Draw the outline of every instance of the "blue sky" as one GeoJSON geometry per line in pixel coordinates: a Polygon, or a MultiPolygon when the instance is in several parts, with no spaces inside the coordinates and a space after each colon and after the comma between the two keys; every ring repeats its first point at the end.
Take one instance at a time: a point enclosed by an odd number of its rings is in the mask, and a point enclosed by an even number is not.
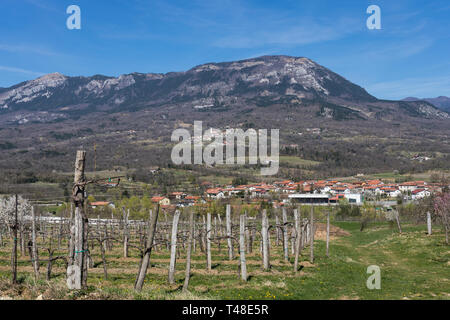
{"type": "Polygon", "coordinates": [[[59,72],[70,76],[102,74],[114,76],[134,72],[158,72],[183,71],[203,63],[237,60],[264,55],[282,54],[308,57],[362,86],[378,98],[399,99],[407,96],[430,97],[450,94],[450,0],[419,1],[411,0],[343,0],[339,1],[307,0],[268,1],[206,0],[173,1],[165,0],[70,0],[0,0],[0,87],[5,87],[52,72],[59,72]],[[68,30],[66,8],[73,3],[81,7],[82,30],[68,30]],[[370,30],[366,27],[367,7],[374,4],[381,8],[381,30],[370,30]]]}

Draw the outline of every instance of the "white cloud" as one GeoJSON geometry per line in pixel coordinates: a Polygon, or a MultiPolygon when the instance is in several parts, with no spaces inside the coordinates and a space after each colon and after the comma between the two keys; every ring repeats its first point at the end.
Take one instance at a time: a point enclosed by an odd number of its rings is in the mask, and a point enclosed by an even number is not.
{"type": "Polygon", "coordinates": [[[302,45],[340,39],[348,35],[361,30],[357,20],[343,20],[329,24],[320,24],[316,21],[309,19],[302,19],[293,26],[284,28],[268,24],[263,30],[256,28],[244,35],[239,33],[223,37],[213,43],[216,47],[237,48],[250,48],[259,47],[267,45],[274,45],[289,46],[302,45]]]}
{"type": "Polygon", "coordinates": [[[40,76],[44,75],[44,73],[38,72],[33,71],[20,68],[5,66],[0,65],[0,70],[9,72],[27,74],[36,76],[40,76]]]}
{"type": "Polygon", "coordinates": [[[58,55],[57,53],[47,49],[37,46],[22,45],[0,44],[0,51],[5,51],[15,53],[29,53],[48,56],[53,56],[58,55]]]}

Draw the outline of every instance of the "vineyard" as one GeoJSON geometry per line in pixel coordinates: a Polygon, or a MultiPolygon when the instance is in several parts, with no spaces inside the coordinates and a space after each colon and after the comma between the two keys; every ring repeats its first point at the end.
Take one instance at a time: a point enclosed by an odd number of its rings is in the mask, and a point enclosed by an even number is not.
{"type": "Polygon", "coordinates": [[[84,177],[85,152],[79,151],[76,159],[72,203],[59,217],[43,215],[30,202],[18,195],[0,200],[0,299],[306,299],[397,299],[432,298],[448,299],[450,295],[447,213],[449,200],[443,196],[435,200],[435,211],[442,215],[433,215],[435,224],[432,228],[431,213],[427,211],[427,224],[401,221],[399,212],[394,211],[390,220],[380,216],[360,221],[338,221],[334,206],[301,205],[286,205],[280,208],[261,205],[256,213],[249,214],[241,208],[224,203],[224,214],[205,208],[198,210],[191,207],[168,211],[158,204],[148,211],[146,219],[131,220],[129,208],[121,207],[121,215],[108,218],[95,217],[87,205],[85,187],[96,181],[86,181],[84,177]],[[366,284],[367,268],[376,264],[382,271],[382,289],[370,290],[366,284]]]}
{"type": "Polygon", "coordinates": [[[218,215],[195,216],[194,224],[190,223],[191,214],[187,212],[173,215],[160,212],[142,290],[134,289],[141,268],[149,233],[149,221],[126,221],[126,211],[121,219],[89,219],[89,230],[87,256],[87,286],[78,291],[67,288],[67,266],[71,263],[70,248],[70,218],[52,219],[36,216],[34,225],[37,246],[33,247],[33,221],[25,219],[18,229],[16,241],[11,237],[7,227],[3,225],[1,231],[0,262],[0,291],[2,298],[37,299],[365,299],[435,298],[449,299],[449,287],[448,271],[450,254],[443,240],[443,231],[438,229],[428,236],[424,225],[404,225],[401,235],[396,227],[384,222],[374,223],[361,233],[359,222],[334,222],[329,229],[329,246],[327,246],[327,216],[314,218],[315,235],[308,234],[310,225],[306,217],[299,218],[300,238],[295,237],[295,217],[292,210],[286,210],[286,223],[276,223],[283,214],[273,213],[275,218],[268,219],[267,248],[263,248],[263,215],[254,219],[244,216],[239,219],[231,219],[231,236],[227,236],[227,222],[218,215]],[[379,264],[383,271],[382,290],[371,291],[366,288],[366,267],[371,264],[379,264]],[[18,260],[10,260],[16,243],[18,260]],[[172,237],[173,227],[178,218],[176,237],[172,237]],[[246,222],[242,238],[241,221],[246,222]],[[18,276],[12,276],[15,269],[18,276]],[[244,238],[244,246],[239,242],[244,238]],[[11,286],[13,277],[16,283],[11,286]],[[263,258],[266,253],[268,262],[263,258]]]}

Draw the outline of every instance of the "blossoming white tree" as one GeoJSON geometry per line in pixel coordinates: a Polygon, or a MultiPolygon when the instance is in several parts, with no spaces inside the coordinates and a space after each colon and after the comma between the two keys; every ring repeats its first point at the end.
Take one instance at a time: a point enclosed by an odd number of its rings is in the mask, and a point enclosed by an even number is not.
{"type": "MultiPolygon", "coordinates": [[[[15,214],[15,196],[0,198],[0,223],[10,225],[14,224],[15,214]]],[[[22,221],[27,218],[31,217],[31,206],[30,202],[26,199],[19,195],[18,198],[18,221],[22,221]]]]}

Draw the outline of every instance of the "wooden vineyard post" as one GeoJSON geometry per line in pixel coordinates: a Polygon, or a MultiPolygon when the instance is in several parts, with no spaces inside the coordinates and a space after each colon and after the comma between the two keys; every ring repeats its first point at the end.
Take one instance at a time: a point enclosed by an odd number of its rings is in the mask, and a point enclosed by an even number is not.
{"type": "Polygon", "coordinates": [[[17,283],[17,258],[18,260],[17,254],[17,250],[18,220],[18,197],[16,193],[15,198],[15,210],[14,223],[12,228],[13,232],[13,248],[11,258],[12,278],[12,283],[15,284],[17,283]]]}
{"type": "Polygon", "coordinates": [[[285,261],[289,261],[288,236],[287,215],[286,210],[284,207],[282,210],[282,214],[283,228],[282,226],[283,234],[283,243],[284,257],[285,261]]]}
{"type": "Polygon", "coordinates": [[[141,291],[143,286],[147,270],[150,263],[150,257],[154,239],[157,223],[159,212],[159,205],[158,203],[155,214],[150,214],[151,218],[149,226],[147,240],[146,247],[141,260],[138,273],[134,287],[136,291],[141,291]]]}
{"type": "Polygon", "coordinates": [[[279,246],[280,234],[279,222],[279,218],[277,214],[275,214],[275,218],[276,232],[276,241],[275,245],[278,247],[279,246]]]}
{"type": "Polygon", "coordinates": [[[329,257],[329,247],[330,229],[330,207],[327,213],[327,217],[326,234],[326,256],[329,257]]]}
{"type": "Polygon", "coordinates": [[[176,257],[177,241],[177,237],[178,223],[180,215],[180,211],[176,210],[174,215],[172,227],[171,242],[171,246],[170,261],[168,279],[169,284],[174,284],[175,282],[175,275],[176,257]]]}
{"type": "Polygon", "coordinates": [[[402,234],[401,224],[400,223],[399,216],[399,212],[396,210],[394,213],[396,221],[398,228],[400,234],[402,234]]]}
{"type": "Polygon", "coordinates": [[[263,265],[263,269],[268,271],[270,267],[269,256],[268,233],[268,222],[266,209],[264,209],[262,213],[262,227],[261,231],[262,235],[262,247],[263,265]]]}
{"type": "Polygon", "coordinates": [[[247,211],[245,211],[245,222],[246,226],[245,231],[245,237],[246,249],[246,253],[250,254],[251,253],[251,249],[250,232],[250,228],[246,225],[248,225],[247,220],[248,222],[248,218],[247,211]]]}
{"type": "Polygon", "coordinates": [[[301,232],[300,221],[297,209],[294,209],[294,213],[295,231],[295,249],[294,268],[294,272],[297,272],[298,270],[299,255],[300,249],[300,244],[301,232]]]}
{"type": "Polygon", "coordinates": [[[69,266],[73,265],[74,259],[74,248],[75,230],[73,216],[73,204],[71,201],[70,207],[70,211],[69,230],[69,235],[68,254],[68,264],[69,266]]]}
{"type": "Polygon", "coordinates": [[[37,246],[36,227],[36,219],[34,207],[32,205],[31,209],[32,215],[32,259],[35,278],[37,281],[39,278],[39,262],[37,246]]]}
{"type": "Polygon", "coordinates": [[[189,234],[187,252],[186,262],[186,266],[185,279],[182,291],[187,291],[189,283],[190,278],[191,264],[191,257],[193,241],[194,225],[194,214],[193,210],[190,211],[189,220],[189,234]]]}
{"type": "Polygon", "coordinates": [[[211,255],[211,239],[210,241],[211,235],[211,215],[208,211],[207,215],[206,230],[206,236],[205,234],[206,239],[206,243],[207,261],[207,270],[210,271],[211,271],[212,266],[211,255]]]}
{"type": "Polygon", "coordinates": [[[241,278],[243,281],[247,281],[247,275],[246,258],[246,254],[245,233],[245,229],[246,216],[244,215],[240,215],[240,231],[239,236],[240,242],[239,240],[240,248],[240,270],[241,278]]]}
{"type": "Polygon", "coordinates": [[[193,252],[195,253],[197,251],[196,248],[197,250],[196,245],[196,241],[197,243],[196,239],[195,234],[196,236],[196,218],[194,215],[194,220],[193,229],[194,227],[193,231],[194,229],[193,234],[193,252]]]}
{"type": "Polygon", "coordinates": [[[430,235],[432,234],[432,226],[431,215],[430,211],[427,211],[427,234],[430,235]]]}
{"type": "Polygon", "coordinates": [[[123,248],[123,254],[124,258],[127,258],[128,256],[128,243],[129,239],[128,226],[128,221],[129,211],[128,209],[128,214],[124,207],[122,207],[123,213],[124,225],[123,248]]]}
{"type": "Polygon", "coordinates": [[[310,262],[313,263],[314,263],[314,232],[315,234],[314,225],[314,207],[315,206],[311,205],[310,222],[310,262]]]}
{"type": "Polygon", "coordinates": [[[69,266],[67,272],[68,277],[67,282],[69,289],[80,289],[87,285],[83,280],[87,279],[86,275],[87,271],[86,265],[87,255],[87,246],[86,239],[87,219],[85,215],[84,205],[85,199],[85,176],[84,176],[86,152],[78,150],[76,155],[74,183],[73,192],[72,196],[75,208],[74,225],[74,254],[73,265],[69,266]]]}
{"type": "Polygon", "coordinates": [[[231,213],[231,206],[228,204],[227,203],[226,210],[226,224],[227,240],[228,250],[229,260],[233,260],[233,251],[232,232],[231,213]]]}

